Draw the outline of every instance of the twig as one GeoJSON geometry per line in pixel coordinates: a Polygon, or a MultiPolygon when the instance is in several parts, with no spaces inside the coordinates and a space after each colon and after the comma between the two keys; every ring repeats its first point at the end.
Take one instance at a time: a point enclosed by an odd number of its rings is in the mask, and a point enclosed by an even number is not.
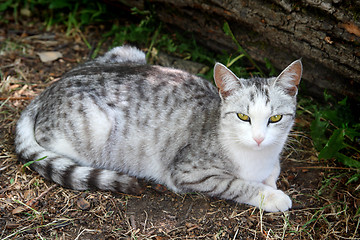
{"type": "Polygon", "coordinates": [[[40,194],[39,196],[34,199],[29,200],[27,203],[29,206],[33,206],[43,197],[50,191],[56,187],[57,187],[57,184],[55,184],[53,185],[40,194]]]}
{"type": "Polygon", "coordinates": [[[23,77],[22,78],[26,81],[28,81],[27,77],[26,76],[22,71],[23,70],[21,70],[17,68],[14,70],[23,77]]]}
{"type": "Polygon", "coordinates": [[[192,209],[194,203],[192,201],[185,215],[184,220],[185,221],[188,217],[188,216],[190,213],[192,209]]]}
{"type": "Polygon", "coordinates": [[[143,232],[146,232],[146,226],[148,218],[148,214],[147,211],[144,210],[145,214],[145,218],[143,232]]]}
{"type": "Polygon", "coordinates": [[[233,238],[233,240],[235,240],[239,231],[239,229],[237,229],[233,238]]]}
{"type": "Polygon", "coordinates": [[[342,170],[350,170],[357,171],[360,169],[352,168],[338,167],[334,167],[318,166],[309,166],[305,167],[294,167],[297,169],[327,169],[342,170]]]}
{"type": "Polygon", "coordinates": [[[14,67],[20,64],[18,63],[14,63],[12,64],[1,66],[0,65],[0,69],[2,69],[10,67],[14,67]]]}
{"type": "Polygon", "coordinates": [[[89,229],[83,229],[78,235],[75,239],[75,240],[79,239],[81,235],[85,232],[99,232],[99,230],[89,229]]]}
{"type": "Polygon", "coordinates": [[[0,106],[0,110],[9,100],[9,98],[6,98],[0,106]]]}
{"type": "Polygon", "coordinates": [[[24,227],[21,229],[17,231],[16,231],[13,233],[9,235],[2,239],[3,240],[9,239],[10,238],[16,235],[29,230],[33,228],[31,228],[26,226],[27,227],[24,227]]]}
{"type": "Polygon", "coordinates": [[[359,228],[360,222],[360,217],[358,217],[358,220],[355,231],[354,230],[353,238],[355,239],[356,234],[359,228]]]}
{"type": "Polygon", "coordinates": [[[130,221],[131,226],[133,229],[134,230],[138,229],[137,228],[136,225],[135,216],[134,215],[130,215],[129,219],[130,221]]]}
{"type": "Polygon", "coordinates": [[[31,100],[35,97],[7,97],[9,98],[0,97],[0,101],[10,100],[8,101],[17,100],[31,100]]]}

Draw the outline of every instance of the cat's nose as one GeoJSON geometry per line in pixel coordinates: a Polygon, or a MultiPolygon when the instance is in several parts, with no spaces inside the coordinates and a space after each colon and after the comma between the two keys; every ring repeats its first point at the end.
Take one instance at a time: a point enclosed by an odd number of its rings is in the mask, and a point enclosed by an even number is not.
{"type": "Polygon", "coordinates": [[[255,137],[253,138],[258,145],[259,147],[261,143],[262,143],[264,139],[264,137],[255,137]]]}

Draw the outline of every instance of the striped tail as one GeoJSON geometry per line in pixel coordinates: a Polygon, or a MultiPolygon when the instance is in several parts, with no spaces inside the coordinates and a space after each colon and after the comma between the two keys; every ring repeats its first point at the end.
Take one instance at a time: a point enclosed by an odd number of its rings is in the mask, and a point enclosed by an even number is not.
{"type": "Polygon", "coordinates": [[[114,171],[94,168],[85,166],[81,166],[71,159],[47,150],[37,143],[34,133],[35,126],[36,112],[31,103],[30,105],[22,114],[17,124],[15,141],[16,151],[19,158],[23,163],[28,163],[31,168],[47,179],[51,180],[65,187],[77,190],[97,189],[134,194],[141,193],[141,189],[136,178],[114,171]]]}
{"type": "Polygon", "coordinates": [[[143,65],[141,64],[146,64],[146,58],[145,53],[134,47],[123,45],[125,46],[122,46],[116,47],[105,53],[105,55],[101,57],[96,58],[96,61],[104,63],[129,63],[143,65]]]}

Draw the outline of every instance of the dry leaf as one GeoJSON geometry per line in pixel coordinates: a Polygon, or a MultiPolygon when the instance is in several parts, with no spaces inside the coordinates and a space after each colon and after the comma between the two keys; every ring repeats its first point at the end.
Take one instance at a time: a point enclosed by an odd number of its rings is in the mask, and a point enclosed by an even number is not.
{"type": "Polygon", "coordinates": [[[22,207],[20,206],[12,210],[12,214],[17,214],[23,212],[25,209],[22,207]]]}
{"type": "Polygon", "coordinates": [[[62,52],[54,51],[49,51],[45,52],[40,52],[36,54],[41,58],[39,59],[43,62],[49,62],[54,61],[58,59],[63,57],[61,53],[62,52]]]}

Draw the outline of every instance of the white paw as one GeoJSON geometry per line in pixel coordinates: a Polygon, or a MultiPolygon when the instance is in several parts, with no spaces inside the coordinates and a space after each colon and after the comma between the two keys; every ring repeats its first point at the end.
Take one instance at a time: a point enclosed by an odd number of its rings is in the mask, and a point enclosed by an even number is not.
{"type": "Polygon", "coordinates": [[[290,197],[280,190],[272,189],[268,189],[263,192],[260,192],[260,203],[259,208],[260,208],[268,212],[279,212],[279,211],[283,212],[291,208],[292,204],[290,197]]]}
{"type": "Polygon", "coordinates": [[[292,204],[290,197],[280,190],[277,190],[270,187],[266,187],[263,191],[259,192],[259,194],[248,202],[250,204],[264,210],[264,211],[271,212],[283,212],[291,208],[292,204]]]}

